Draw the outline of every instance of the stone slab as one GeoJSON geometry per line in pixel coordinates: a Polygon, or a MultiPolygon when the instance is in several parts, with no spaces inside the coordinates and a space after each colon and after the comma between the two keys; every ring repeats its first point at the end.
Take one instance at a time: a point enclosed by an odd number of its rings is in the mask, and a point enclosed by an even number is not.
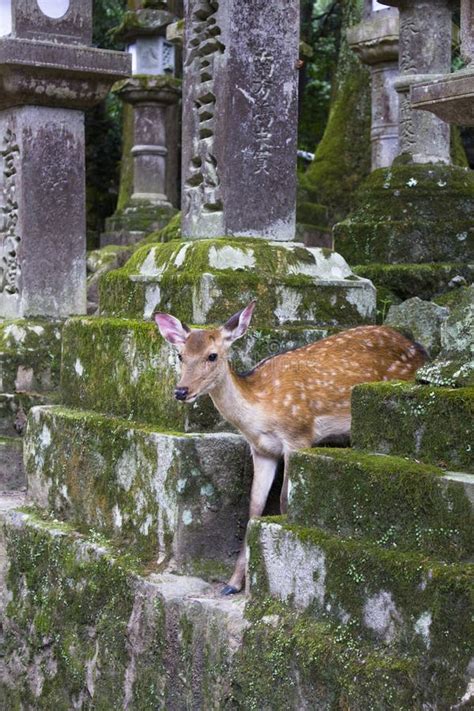
{"type": "MultiPolygon", "coordinates": [[[[1,695],[7,709],[26,704],[47,708],[93,705],[98,708],[150,709],[155,708],[222,708],[231,694],[236,665],[246,624],[243,615],[244,599],[219,599],[211,586],[198,579],[182,576],[137,574],[130,562],[116,556],[113,548],[106,543],[82,537],[68,526],[39,519],[32,514],[12,512],[2,515],[6,533],[5,542],[9,573],[6,594],[9,604],[3,620],[1,695]]],[[[0,586],[6,582],[2,575],[0,586]]]]}
{"type": "Polygon", "coordinates": [[[411,103],[413,108],[431,112],[444,121],[451,124],[470,126],[474,126],[474,72],[466,70],[447,75],[429,82],[422,83],[415,85],[411,88],[411,103]]]}
{"type": "MultiPolygon", "coordinates": [[[[191,405],[184,405],[174,399],[174,388],[179,378],[180,368],[176,349],[163,340],[153,322],[95,317],[71,319],[66,322],[63,332],[63,344],[61,377],[63,400],[66,405],[99,411],[175,430],[194,432],[229,430],[230,426],[221,418],[209,397],[204,396],[191,405]]],[[[294,348],[330,335],[334,329],[300,328],[252,328],[248,335],[237,343],[232,350],[232,366],[240,372],[249,370],[259,361],[284,350],[294,348]]]]}
{"type": "Polygon", "coordinates": [[[400,383],[377,383],[357,386],[352,392],[352,442],[354,447],[374,452],[403,456],[431,463],[450,469],[474,472],[474,388],[456,388],[400,383]]]}
{"type": "Polygon", "coordinates": [[[55,321],[20,319],[12,320],[0,320],[0,393],[37,392],[43,393],[57,389],[59,385],[62,322],[55,321]]]}
{"type": "Polygon", "coordinates": [[[6,547],[10,569],[7,592],[10,603],[4,619],[3,670],[0,688],[7,709],[28,704],[45,708],[72,707],[79,702],[100,708],[157,709],[181,709],[266,708],[270,697],[274,708],[327,708],[331,701],[350,703],[353,708],[365,708],[387,703],[406,709],[415,697],[421,703],[440,700],[448,706],[460,699],[465,690],[437,678],[425,684],[422,661],[363,643],[340,627],[298,616],[271,600],[273,615],[264,606],[248,605],[243,596],[224,599],[216,596],[216,590],[199,579],[168,574],[148,575],[136,571],[122,558],[116,557],[112,546],[83,537],[66,525],[37,518],[33,513],[11,513],[3,516],[6,547]],[[249,619],[244,621],[244,609],[250,611],[249,619]]]}
{"type": "Polygon", "coordinates": [[[0,491],[9,491],[23,489],[26,485],[26,480],[23,462],[23,441],[17,437],[0,436],[0,491]]]}
{"type": "Polygon", "coordinates": [[[100,283],[100,311],[102,315],[150,319],[155,311],[166,311],[185,321],[200,325],[224,321],[255,298],[258,302],[253,321],[256,326],[276,327],[285,325],[350,326],[370,322],[375,318],[375,291],[371,283],[355,276],[346,262],[336,253],[295,243],[269,243],[263,240],[222,240],[173,241],[158,245],[154,244],[138,249],[123,269],[107,274],[100,283]]]}
{"type": "Polygon", "coordinates": [[[183,105],[183,198],[183,233],[186,237],[199,238],[233,235],[286,241],[294,239],[295,223],[297,109],[299,21],[299,5],[285,0],[232,0],[216,3],[205,0],[186,0],[185,19],[183,105]]]}
{"type": "Polygon", "coordinates": [[[366,541],[356,542],[329,536],[320,530],[287,525],[276,520],[253,520],[249,530],[250,561],[249,566],[250,592],[252,599],[263,600],[269,596],[318,620],[330,619],[371,641],[405,654],[420,654],[436,680],[440,670],[449,668],[456,687],[465,689],[465,674],[471,660],[474,626],[469,621],[473,611],[472,591],[474,568],[472,564],[445,564],[421,555],[382,550],[366,541]]]}
{"type": "Polygon", "coordinates": [[[387,550],[415,551],[449,561],[474,559],[474,474],[447,475],[439,468],[392,456],[367,454],[354,450],[320,448],[295,453],[291,456],[289,472],[290,480],[288,519],[290,523],[320,528],[329,533],[359,540],[368,540],[387,550]]]}
{"type": "Polygon", "coordinates": [[[38,407],[31,410],[25,442],[25,467],[27,472],[29,501],[85,531],[92,529],[108,536],[126,551],[155,566],[173,562],[181,572],[199,570],[206,567],[220,571],[224,579],[240,548],[248,516],[249,491],[252,469],[248,447],[242,437],[230,433],[187,435],[137,426],[128,421],[84,411],[55,407],[38,407]]]}

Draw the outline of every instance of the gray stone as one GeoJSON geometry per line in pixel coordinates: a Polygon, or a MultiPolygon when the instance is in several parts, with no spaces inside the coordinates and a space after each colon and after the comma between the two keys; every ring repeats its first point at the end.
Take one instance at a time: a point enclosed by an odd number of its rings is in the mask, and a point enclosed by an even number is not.
{"type": "Polygon", "coordinates": [[[0,39],[0,289],[0,314],[7,317],[44,316],[59,318],[75,313],[84,313],[86,308],[84,126],[83,110],[104,98],[112,83],[129,72],[130,59],[122,53],[94,49],[87,46],[91,41],[91,0],[71,0],[69,8],[62,17],[57,17],[58,5],[30,3],[26,0],[12,0],[12,33],[0,39]]]}
{"type": "Polygon", "coordinates": [[[0,491],[18,490],[26,486],[26,480],[23,463],[23,441],[17,437],[6,437],[0,436],[0,491]]]}
{"type": "Polygon", "coordinates": [[[185,43],[183,99],[183,236],[192,238],[215,237],[226,235],[262,237],[274,240],[292,240],[295,230],[297,85],[298,75],[299,5],[285,0],[233,0],[218,3],[211,0],[187,0],[185,4],[185,43]]]}
{"type": "Polygon", "coordinates": [[[461,0],[461,55],[466,65],[461,70],[426,83],[413,87],[411,93],[411,100],[414,108],[431,112],[446,122],[451,124],[474,125],[474,68],[472,61],[474,54],[474,5],[472,0],[461,0]]]}
{"type": "Polygon", "coordinates": [[[450,127],[434,115],[415,111],[411,108],[410,91],[412,86],[430,79],[430,75],[449,73],[451,62],[452,25],[452,0],[387,0],[387,5],[399,7],[400,15],[400,56],[399,60],[400,76],[395,85],[400,94],[400,153],[409,155],[414,162],[420,164],[435,162],[450,163],[450,127]]]}
{"type": "Polygon", "coordinates": [[[431,357],[435,356],[441,348],[441,330],[443,322],[448,318],[449,310],[434,303],[414,297],[398,305],[392,305],[389,310],[385,324],[402,330],[410,335],[414,340],[422,345],[431,357]]]}
{"type": "Polygon", "coordinates": [[[398,48],[399,26],[398,10],[380,7],[375,11],[366,12],[364,22],[348,29],[347,36],[350,48],[357,53],[362,62],[370,66],[371,72],[372,94],[371,140],[372,144],[372,169],[390,166],[399,151],[398,113],[399,109],[398,95],[394,87],[394,83],[399,74],[398,67],[398,48]]]}

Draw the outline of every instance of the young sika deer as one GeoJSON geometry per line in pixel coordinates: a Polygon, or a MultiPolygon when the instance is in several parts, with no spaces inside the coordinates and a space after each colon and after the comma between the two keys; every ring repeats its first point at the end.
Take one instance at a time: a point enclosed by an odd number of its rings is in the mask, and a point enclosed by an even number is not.
{"type": "MultiPolygon", "coordinates": [[[[182,364],[182,377],[175,390],[175,399],[192,404],[200,395],[209,394],[220,414],[240,430],[250,444],[254,466],[250,505],[250,517],[260,516],[263,512],[279,460],[283,455],[285,467],[280,503],[282,514],[286,511],[288,485],[287,466],[290,452],[334,439],[349,438],[351,418],[351,390],[357,384],[374,381],[413,379],[416,370],[426,361],[426,354],[421,347],[390,328],[382,326],[362,326],[348,330],[292,351],[282,353],[262,361],[249,373],[240,376],[229,367],[228,357],[230,346],[247,331],[255,305],[254,301],[219,328],[212,330],[190,329],[173,316],[159,313],[154,316],[163,338],[177,346],[182,364]]],[[[223,594],[234,594],[242,589],[245,573],[245,546],[243,546],[230,581],[223,590],[223,594]]]]}

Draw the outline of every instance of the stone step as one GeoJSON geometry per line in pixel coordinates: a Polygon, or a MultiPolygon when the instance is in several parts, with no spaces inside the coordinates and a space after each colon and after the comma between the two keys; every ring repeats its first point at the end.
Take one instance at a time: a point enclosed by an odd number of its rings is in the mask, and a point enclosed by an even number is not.
{"type": "MultiPolygon", "coordinates": [[[[224,422],[208,397],[199,398],[194,404],[185,406],[174,399],[174,388],[179,378],[179,365],[176,350],[161,337],[155,324],[143,321],[95,317],[69,319],[63,328],[62,385],[63,401],[68,405],[104,412],[181,431],[196,432],[229,430],[229,425],[224,422]]],[[[297,347],[330,335],[336,329],[306,328],[254,329],[245,337],[238,341],[232,351],[232,364],[238,370],[248,370],[260,360],[283,350],[297,347]]]]}
{"type": "Polygon", "coordinates": [[[291,458],[289,472],[290,482],[288,512],[288,522],[302,526],[317,527],[333,534],[356,539],[367,539],[384,548],[420,552],[449,561],[474,559],[474,474],[447,474],[439,468],[392,456],[368,454],[350,449],[319,448],[294,453],[291,458]]]}
{"type": "Polygon", "coordinates": [[[352,326],[375,321],[375,290],[371,282],[356,276],[341,256],[328,250],[306,247],[301,243],[268,242],[260,239],[231,238],[188,241],[175,240],[162,244],[152,244],[139,248],[123,268],[106,274],[100,282],[100,311],[103,316],[116,316],[149,320],[155,311],[166,311],[185,321],[201,324],[219,322],[228,318],[254,298],[259,302],[253,319],[256,326],[275,327],[292,324],[309,324],[321,326],[352,326]]]}
{"type": "Polygon", "coordinates": [[[0,320],[0,392],[43,391],[49,391],[58,387],[59,383],[61,343],[61,332],[62,322],[37,319],[0,320]]]}
{"type": "Polygon", "coordinates": [[[360,385],[354,388],[352,399],[352,442],[354,447],[378,453],[404,456],[432,463],[451,470],[474,472],[474,388],[453,388],[417,385],[406,383],[377,383],[360,385]]]}
{"type": "Polygon", "coordinates": [[[25,467],[27,472],[29,501],[56,517],[70,522],[82,531],[94,530],[153,566],[173,563],[180,571],[216,574],[219,579],[225,579],[241,546],[248,515],[249,492],[252,469],[248,447],[243,438],[231,433],[201,434],[190,435],[163,431],[91,412],[57,407],[39,407],[31,409],[25,441],[25,467]]]}
{"type": "Polygon", "coordinates": [[[0,491],[4,491],[17,490],[26,486],[26,480],[23,462],[23,442],[21,438],[17,437],[0,436],[0,491]]]}
{"type": "Polygon", "coordinates": [[[27,414],[32,407],[45,404],[53,404],[59,401],[59,393],[55,392],[17,392],[13,393],[0,393],[0,436],[15,437],[20,437],[24,432],[26,425],[27,414]]]}
{"type": "Polygon", "coordinates": [[[246,603],[243,595],[222,599],[214,587],[196,578],[169,574],[145,574],[116,553],[112,545],[81,536],[68,525],[41,519],[34,512],[11,512],[3,515],[6,549],[10,563],[2,656],[3,670],[0,688],[5,708],[96,708],[141,711],[148,709],[212,710],[225,709],[320,709],[345,708],[362,709],[449,708],[465,695],[466,682],[442,663],[428,665],[423,656],[394,654],[384,646],[365,643],[351,633],[350,626],[334,625],[303,616],[275,601],[246,603]]]}
{"type": "MultiPolygon", "coordinates": [[[[248,575],[251,598],[263,602],[270,597],[320,621],[328,619],[373,643],[385,645],[403,655],[420,655],[436,680],[441,673],[449,688],[465,689],[474,640],[473,603],[474,565],[440,563],[423,555],[388,551],[366,541],[346,540],[329,535],[316,528],[306,528],[288,524],[282,516],[278,519],[254,519],[249,528],[250,557],[248,575]]],[[[436,708],[451,708],[441,704],[436,708]]]]}

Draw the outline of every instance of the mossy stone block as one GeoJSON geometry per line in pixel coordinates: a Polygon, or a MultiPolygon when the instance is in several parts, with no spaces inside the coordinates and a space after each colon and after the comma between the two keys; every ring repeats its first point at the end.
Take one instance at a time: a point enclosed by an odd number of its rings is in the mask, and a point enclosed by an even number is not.
{"type": "Polygon", "coordinates": [[[6,491],[22,489],[26,486],[26,481],[23,463],[23,442],[19,437],[0,436],[0,490],[6,491]]]}
{"type": "MultiPolygon", "coordinates": [[[[358,265],[353,268],[354,274],[371,280],[379,291],[381,287],[393,293],[399,300],[403,301],[417,296],[422,299],[430,299],[444,292],[448,291],[451,280],[461,277],[469,282],[474,280],[474,265],[463,263],[429,263],[424,264],[372,264],[358,265]]],[[[449,305],[437,299],[439,305],[449,305]]]]}
{"type": "Polygon", "coordinates": [[[356,200],[358,206],[345,220],[334,226],[335,248],[352,264],[383,263],[468,262],[474,259],[474,177],[468,169],[457,166],[429,165],[399,165],[374,171],[359,188],[356,200]]]}
{"type": "Polygon", "coordinates": [[[16,320],[3,320],[0,325],[0,391],[12,393],[16,391],[49,391],[58,387],[59,381],[62,322],[31,319],[18,319],[16,320]]]}
{"type": "Polygon", "coordinates": [[[70,521],[82,531],[96,530],[109,537],[125,550],[154,565],[163,564],[173,558],[182,571],[192,569],[194,559],[216,560],[230,565],[245,531],[252,468],[248,448],[242,437],[232,434],[186,435],[159,431],[136,426],[129,422],[88,412],[57,407],[42,407],[31,410],[25,444],[25,463],[30,501],[64,520],[70,521]]]}
{"type": "Polygon", "coordinates": [[[474,472],[474,388],[449,388],[401,383],[374,383],[355,386],[352,396],[352,442],[354,447],[378,453],[405,456],[433,463],[444,468],[474,472]]]}
{"type": "Polygon", "coordinates": [[[321,622],[328,620],[377,645],[383,645],[403,655],[419,655],[426,666],[430,668],[434,679],[452,674],[451,686],[460,699],[466,688],[465,676],[471,659],[474,639],[473,600],[474,566],[470,564],[444,564],[422,555],[388,551],[366,541],[353,541],[330,536],[319,529],[285,524],[283,519],[252,520],[248,539],[250,548],[249,569],[251,599],[264,602],[269,596],[321,622]]]}
{"type": "MultiPolygon", "coordinates": [[[[384,548],[395,550],[415,551],[450,561],[474,558],[474,507],[462,483],[444,479],[443,471],[433,466],[420,464],[402,458],[367,454],[352,450],[320,449],[297,452],[291,456],[289,474],[291,483],[287,520],[298,525],[316,527],[333,534],[356,539],[367,539],[384,548]]],[[[474,476],[470,475],[472,486],[474,490],[474,476]]]]}
{"type": "Polygon", "coordinates": [[[150,709],[223,708],[231,695],[235,664],[245,625],[242,612],[242,600],[219,600],[212,596],[212,587],[199,579],[168,574],[147,576],[130,557],[122,557],[104,538],[82,536],[67,525],[45,520],[31,512],[13,513],[5,515],[5,538],[8,561],[8,605],[2,617],[2,677],[0,681],[0,695],[3,709],[70,709],[78,707],[78,698],[82,708],[146,710],[150,709]]]}
{"type": "Polygon", "coordinates": [[[211,239],[191,241],[173,241],[159,245],[148,245],[138,250],[124,267],[103,277],[100,289],[100,315],[150,319],[155,311],[169,311],[182,320],[202,324],[222,321],[254,299],[259,301],[253,320],[256,326],[272,327],[297,323],[322,326],[350,326],[373,321],[375,314],[375,290],[370,282],[355,276],[340,255],[324,249],[309,248],[297,243],[270,243],[260,239],[211,239]]]}
{"type": "MultiPolygon", "coordinates": [[[[180,368],[176,350],[161,337],[154,322],[100,318],[71,318],[64,326],[61,382],[64,404],[116,415],[172,429],[190,432],[229,430],[229,425],[222,419],[208,396],[204,396],[191,405],[184,405],[174,399],[174,389],[179,379],[180,368]]],[[[333,329],[300,328],[262,329],[256,328],[236,343],[231,353],[232,366],[239,371],[248,370],[261,360],[276,353],[312,342],[331,334],[333,329]]]]}

